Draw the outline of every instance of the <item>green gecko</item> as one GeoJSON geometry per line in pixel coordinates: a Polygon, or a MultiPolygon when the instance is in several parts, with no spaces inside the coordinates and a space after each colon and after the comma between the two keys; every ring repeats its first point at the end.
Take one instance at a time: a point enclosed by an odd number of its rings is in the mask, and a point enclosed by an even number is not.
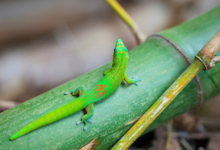
{"type": "Polygon", "coordinates": [[[36,129],[61,119],[81,110],[85,108],[86,112],[86,114],[82,117],[81,121],[77,122],[77,125],[84,123],[85,125],[83,129],[83,130],[87,130],[87,122],[92,123],[92,121],[88,119],[93,116],[94,112],[94,103],[95,103],[107,97],[117,90],[123,80],[128,83],[126,84],[131,84],[133,83],[137,85],[136,81],[141,81],[141,79],[130,79],[126,74],[126,69],[129,57],[127,48],[124,45],[121,39],[118,39],[116,43],[114,51],[112,68],[111,69],[104,72],[104,77],[101,79],[87,91],[86,90],[84,86],[80,86],[75,90],[71,92],[65,92],[64,94],[66,95],[71,93],[73,96],[78,95],[79,95],[79,97],[68,103],[54,110],[34,121],[27,125],[10,137],[10,140],[14,140],[25,134],[26,134],[36,129]]]}

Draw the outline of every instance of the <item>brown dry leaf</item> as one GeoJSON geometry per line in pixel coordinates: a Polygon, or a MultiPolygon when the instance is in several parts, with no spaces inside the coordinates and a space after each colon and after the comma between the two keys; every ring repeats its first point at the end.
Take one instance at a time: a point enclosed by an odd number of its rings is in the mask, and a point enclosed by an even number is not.
{"type": "Polygon", "coordinates": [[[93,149],[96,144],[95,140],[98,138],[96,136],[92,141],[80,149],[78,150],[92,150],[92,147],[93,149]]]}

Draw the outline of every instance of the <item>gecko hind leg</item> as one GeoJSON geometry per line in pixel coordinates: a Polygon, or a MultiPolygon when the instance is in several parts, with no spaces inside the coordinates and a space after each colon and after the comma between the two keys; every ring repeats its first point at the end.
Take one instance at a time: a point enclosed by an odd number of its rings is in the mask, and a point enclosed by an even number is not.
{"type": "Polygon", "coordinates": [[[85,109],[87,113],[87,114],[82,117],[81,121],[77,122],[76,125],[78,125],[82,123],[86,124],[85,125],[83,129],[85,132],[87,129],[87,121],[89,123],[93,123],[91,122],[93,121],[88,119],[91,118],[94,114],[94,104],[89,104],[91,105],[88,105],[85,109]]]}
{"type": "MultiPolygon", "coordinates": [[[[87,122],[90,123],[92,123],[92,120],[88,120],[89,118],[93,116],[94,112],[94,106],[95,105],[91,104],[89,105],[85,108],[86,112],[86,114],[82,117],[81,121],[77,122],[76,125],[78,125],[82,123],[86,124],[85,125],[83,129],[85,132],[87,129],[87,122]]],[[[71,93],[72,96],[76,96],[77,95],[81,96],[82,95],[86,92],[86,88],[83,86],[78,87],[76,90],[69,92],[65,92],[64,94],[66,95],[71,93]]]]}
{"type": "Polygon", "coordinates": [[[104,77],[107,73],[111,72],[111,69],[108,70],[104,72],[104,77]]]}
{"type": "Polygon", "coordinates": [[[74,96],[78,96],[77,95],[81,96],[82,95],[86,92],[86,88],[83,86],[79,86],[76,90],[69,92],[65,92],[64,95],[72,94],[70,95],[74,96]]]}

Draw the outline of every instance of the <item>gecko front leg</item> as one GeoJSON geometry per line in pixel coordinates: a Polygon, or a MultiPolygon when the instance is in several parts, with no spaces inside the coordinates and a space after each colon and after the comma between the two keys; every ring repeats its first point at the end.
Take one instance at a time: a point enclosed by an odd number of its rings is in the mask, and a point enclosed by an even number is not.
{"type": "Polygon", "coordinates": [[[112,70],[110,69],[104,72],[104,76],[112,70]]]}
{"type": "Polygon", "coordinates": [[[85,125],[83,129],[85,132],[87,129],[87,122],[92,123],[92,120],[87,120],[90,118],[94,115],[94,104],[92,104],[88,105],[85,109],[87,114],[82,117],[81,121],[77,122],[76,124],[78,125],[84,122],[85,125]]]}
{"type": "Polygon", "coordinates": [[[72,94],[70,95],[74,96],[78,96],[77,95],[81,96],[82,95],[86,92],[86,88],[83,86],[78,87],[76,90],[69,92],[65,92],[64,95],[72,94]]]}
{"type": "Polygon", "coordinates": [[[142,80],[137,78],[133,79],[128,78],[128,77],[125,73],[124,80],[127,84],[131,84],[134,83],[137,87],[138,85],[138,83],[137,82],[142,80]]]}

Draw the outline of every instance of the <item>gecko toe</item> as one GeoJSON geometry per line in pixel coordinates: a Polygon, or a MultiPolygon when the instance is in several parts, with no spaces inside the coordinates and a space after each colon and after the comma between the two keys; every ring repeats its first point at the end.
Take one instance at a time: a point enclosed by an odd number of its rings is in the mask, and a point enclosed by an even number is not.
{"type": "Polygon", "coordinates": [[[65,92],[64,95],[68,95],[69,93],[70,92],[65,92]]]}
{"type": "Polygon", "coordinates": [[[139,83],[135,82],[135,85],[138,86],[138,84],[139,83]]]}
{"type": "Polygon", "coordinates": [[[138,77],[138,76],[134,77],[131,78],[133,79],[137,82],[142,80],[139,78],[138,77]]]}
{"type": "Polygon", "coordinates": [[[83,122],[79,121],[75,124],[78,125],[82,123],[83,122]]]}
{"type": "Polygon", "coordinates": [[[87,129],[86,125],[83,129],[85,132],[87,129]]]}
{"type": "Polygon", "coordinates": [[[86,121],[89,123],[93,123],[93,121],[91,120],[86,121]]]}

